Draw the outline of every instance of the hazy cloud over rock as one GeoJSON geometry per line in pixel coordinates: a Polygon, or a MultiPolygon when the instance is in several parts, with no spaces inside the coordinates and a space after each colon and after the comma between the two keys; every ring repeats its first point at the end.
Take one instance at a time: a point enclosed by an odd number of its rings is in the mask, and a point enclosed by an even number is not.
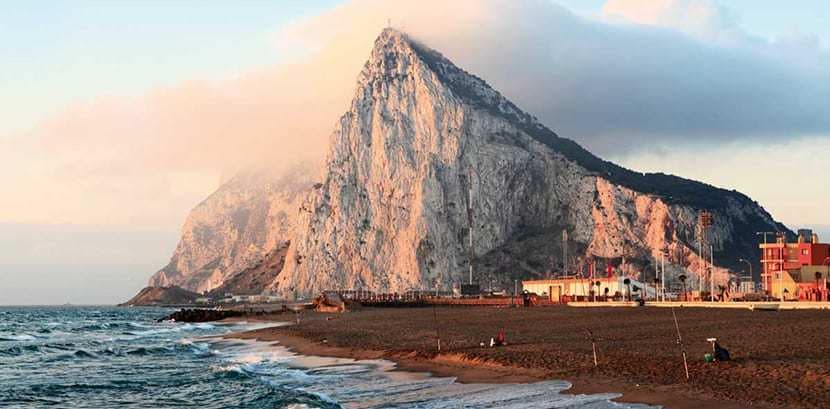
{"type": "Polygon", "coordinates": [[[825,138],[830,132],[830,58],[813,37],[767,40],[742,30],[739,16],[703,0],[610,0],[596,18],[582,17],[546,0],[507,0],[407,1],[357,0],[272,32],[273,51],[283,56],[283,63],[223,81],[194,81],[132,97],[110,96],[74,106],[37,126],[24,137],[0,137],[0,159],[8,170],[0,174],[0,183],[9,191],[0,213],[1,221],[166,225],[182,219],[187,209],[217,185],[219,175],[230,175],[238,169],[254,165],[282,166],[299,158],[323,158],[336,118],[346,110],[356,77],[376,37],[388,21],[445,54],[462,67],[477,74],[562,136],[573,138],[603,156],[615,157],[664,145],[707,143],[765,138],[778,142],[807,136],[825,138]]]}

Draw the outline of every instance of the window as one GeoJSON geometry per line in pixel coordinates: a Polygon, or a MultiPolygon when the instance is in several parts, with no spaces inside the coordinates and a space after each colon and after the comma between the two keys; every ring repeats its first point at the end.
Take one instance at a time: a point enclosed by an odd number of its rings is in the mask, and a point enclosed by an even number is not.
{"type": "Polygon", "coordinates": [[[809,250],[807,249],[802,249],[801,252],[802,255],[809,255],[809,250]]]}

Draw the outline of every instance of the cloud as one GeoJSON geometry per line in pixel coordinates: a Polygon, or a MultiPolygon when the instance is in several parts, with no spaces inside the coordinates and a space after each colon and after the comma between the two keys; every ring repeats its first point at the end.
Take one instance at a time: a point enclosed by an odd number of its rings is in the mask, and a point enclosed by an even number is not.
{"type": "MultiPolygon", "coordinates": [[[[266,166],[281,169],[303,160],[320,160],[325,152],[329,135],[338,117],[346,108],[360,64],[341,67],[334,49],[325,49],[306,59],[243,74],[236,79],[209,82],[196,80],[175,86],[155,89],[140,96],[108,96],[68,107],[61,113],[41,123],[24,135],[0,138],[0,185],[4,199],[0,206],[0,222],[111,224],[153,226],[180,225],[187,211],[216,188],[219,180],[245,168],[266,166]]],[[[365,55],[372,45],[367,43],[359,53],[365,55]]]]}
{"type": "Polygon", "coordinates": [[[804,46],[804,42],[770,42],[742,31],[733,13],[707,1],[667,0],[612,0],[606,4],[602,20],[588,20],[548,1],[461,1],[447,2],[408,2],[356,1],[289,28],[290,38],[300,38],[309,43],[348,43],[344,50],[355,51],[354,43],[369,43],[389,17],[393,24],[439,50],[466,69],[482,77],[562,135],[572,137],[603,155],[636,150],[657,142],[673,143],[691,140],[706,142],[789,138],[828,132],[830,121],[830,60],[826,52],[816,47],[804,46]]]}
{"type": "Polygon", "coordinates": [[[736,35],[741,37],[745,35],[739,28],[737,22],[737,16],[729,10],[709,0],[610,0],[602,7],[602,15],[610,20],[615,20],[653,26],[659,26],[678,30],[688,34],[711,40],[718,40],[729,39],[736,35]]]}
{"type": "Polygon", "coordinates": [[[690,152],[700,145],[738,141],[761,143],[830,134],[830,63],[826,52],[809,40],[767,41],[742,32],[735,17],[708,2],[611,0],[598,20],[586,19],[547,1],[478,0],[393,2],[378,0],[357,0],[284,27],[271,35],[275,51],[288,58],[283,63],[223,81],[193,81],[131,97],[112,96],[74,105],[35,128],[25,136],[0,139],[1,183],[4,200],[0,205],[0,221],[59,222],[153,225],[180,223],[186,211],[214,188],[221,177],[248,166],[285,166],[302,158],[322,159],[336,119],[347,109],[357,75],[378,34],[391,18],[392,24],[447,55],[465,69],[480,76],[560,134],[577,140],[602,156],[619,157],[654,146],[684,145],[690,152]]]}

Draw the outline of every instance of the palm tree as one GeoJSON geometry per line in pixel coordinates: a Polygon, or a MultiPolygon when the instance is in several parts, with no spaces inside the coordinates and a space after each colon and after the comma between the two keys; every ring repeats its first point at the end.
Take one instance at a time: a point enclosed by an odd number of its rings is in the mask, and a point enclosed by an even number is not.
{"type": "Polygon", "coordinates": [[[625,278],[623,282],[627,286],[628,292],[628,301],[631,301],[631,281],[629,278],[625,278]]]}
{"type": "Polygon", "coordinates": [[[681,281],[682,285],[684,300],[684,301],[688,301],[687,298],[686,288],[686,284],[687,276],[685,275],[681,275],[677,278],[681,281]]]}

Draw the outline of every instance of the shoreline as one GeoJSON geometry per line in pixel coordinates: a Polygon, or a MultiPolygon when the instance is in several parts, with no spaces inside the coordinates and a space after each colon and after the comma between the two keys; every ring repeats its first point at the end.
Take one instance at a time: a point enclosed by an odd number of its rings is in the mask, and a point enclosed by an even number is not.
{"type": "MultiPolygon", "coordinates": [[[[359,360],[385,360],[395,363],[393,371],[416,373],[423,373],[437,377],[453,377],[460,383],[508,384],[513,383],[530,383],[551,380],[565,380],[573,386],[562,393],[575,395],[586,394],[617,394],[621,396],[610,400],[619,403],[632,403],[658,405],[666,409],[738,409],[747,408],[746,404],[709,398],[701,399],[699,394],[695,397],[681,391],[675,384],[660,387],[631,384],[612,379],[585,376],[567,377],[551,377],[543,371],[537,369],[503,365],[495,362],[471,358],[462,353],[441,353],[434,356],[424,356],[417,351],[401,352],[367,349],[358,350],[353,348],[329,345],[299,336],[273,331],[252,330],[243,332],[227,334],[222,338],[247,340],[274,343],[299,355],[354,359],[359,360]]],[[[754,408],[776,408],[762,403],[749,404],[754,408]]],[[[288,323],[289,325],[269,328],[287,328],[296,324],[288,323]]]]}

